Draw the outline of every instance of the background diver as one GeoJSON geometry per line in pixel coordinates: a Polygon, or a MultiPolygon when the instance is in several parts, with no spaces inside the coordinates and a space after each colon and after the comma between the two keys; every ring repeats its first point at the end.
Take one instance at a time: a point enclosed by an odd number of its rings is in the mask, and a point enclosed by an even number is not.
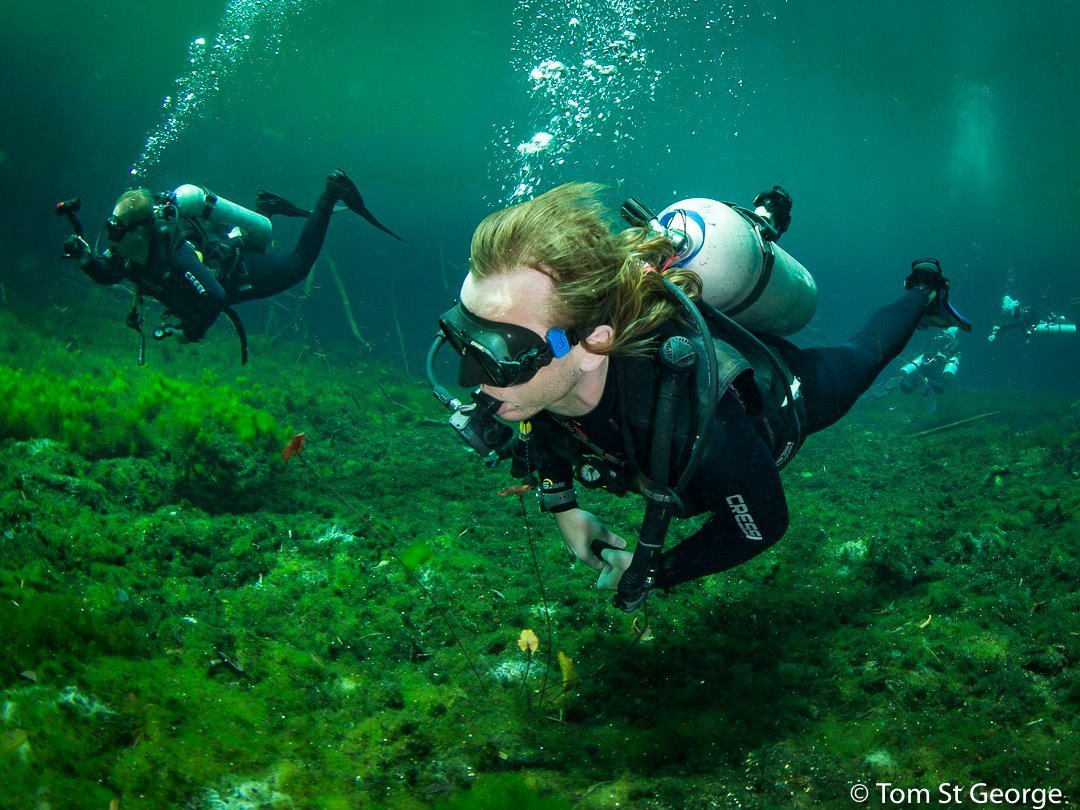
{"type": "MultiPolygon", "coordinates": [[[[708,319],[708,337],[686,325],[710,309],[700,298],[708,283],[678,247],[673,224],[707,221],[692,210],[627,218],[642,225],[613,235],[593,183],[563,185],[527,202],[490,214],[472,237],[470,268],[457,304],[440,318],[441,333],[428,358],[445,342],[460,356],[459,384],[476,387],[475,406],[445,399],[429,361],[429,375],[436,395],[455,412],[450,421],[467,440],[477,433],[464,423],[489,416],[520,423],[515,441],[496,452],[514,457],[513,473],[538,486],[541,509],[553,514],[565,544],[575,556],[600,573],[597,587],[616,588],[615,605],[627,611],[637,608],[653,587],[666,588],[743,564],[777,542],[788,528],[788,509],[779,473],[805,437],[839,420],[921,326],[971,328],[948,303],[949,284],[935,259],[914,261],[902,297],[875,312],[859,330],[838,346],[804,349],[769,334],[753,335],[730,324],[718,331],[708,319]],[[624,539],[576,503],[575,479],[583,485],[602,487],[619,496],[631,490],[645,496],[646,514],[633,555],[624,539]],[[669,518],[709,513],[703,526],[671,549],[660,551],[669,518]],[[681,370],[709,368],[708,376],[681,370]]],[[[757,210],[736,209],[764,240],[780,236],[790,215],[790,197],[778,186],[756,199],[757,210]]],[[[763,245],[775,258],[780,248],[763,245]]]]}
{"type": "Polygon", "coordinates": [[[898,389],[907,395],[918,391],[923,399],[924,411],[928,414],[937,412],[937,396],[944,392],[946,384],[954,379],[958,371],[961,356],[958,338],[959,327],[950,327],[935,335],[926,342],[920,354],[903,365],[895,376],[885,382],[875,386],[867,392],[866,398],[872,400],[898,389]]]}
{"type": "MultiPolygon", "coordinates": [[[[1002,299],[1001,311],[1003,323],[994,325],[986,340],[993,343],[1001,333],[1022,330],[1027,338],[1037,334],[1076,334],[1078,324],[1069,321],[1063,316],[1050,312],[1043,316],[1038,316],[1032,307],[1023,305],[1017,300],[1006,294],[1002,299]]],[[[1072,304],[1077,302],[1073,299],[1072,304]]]]}
{"type": "MultiPolygon", "coordinates": [[[[304,280],[321,250],[332,214],[339,201],[386,233],[400,239],[369,212],[354,182],[339,168],[328,175],[325,187],[310,212],[276,195],[260,190],[255,213],[195,186],[182,186],[173,192],[154,194],[146,189],[129,190],[119,197],[101,232],[111,246],[98,255],[79,232],[65,240],[64,255],[78,259],[81,268],[93,280],[106,286],[128,281],[135,285],[135,300],[126,322],[142,334],[144,296],[155,298],[166,308],[161,325],[152,332],[156,340],[175,335],[180,342],[199,341],[222,312],[231,319],[241,339],[242,359],[246,362],[246,336],[232,305],[247,301],[271,297],[304,280]],[[277,214],[307,218],[294,249],[281,253],[266,253],[272,234],[268,217],[277,214]]],[[[78,210],[78,200],[57,205],[57,213],[67,213],[77,230],[82,231],[70,209],[78,210]]]]}

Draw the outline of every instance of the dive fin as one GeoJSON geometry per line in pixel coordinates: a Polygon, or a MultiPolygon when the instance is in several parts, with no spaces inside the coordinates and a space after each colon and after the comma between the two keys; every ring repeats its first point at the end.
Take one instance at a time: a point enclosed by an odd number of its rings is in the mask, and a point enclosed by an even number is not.
{"type": "Polygon", "coordinates": [[[349,208],[359,214],[377,228],[385,232],[399,241],[405,241],[395,233],[379,222],[363,204],[362,200],[357,194],[357,199],[359,202],[359,209],[345,201],[349,208]]]}
{"type": "Polygon", "coordinates": [[[403,242],[404,240],[377,220],[366,206],[355,184],[344,171],[338,169],[331,173],[327,180],[327,189],[335,193],[339,200],[351,210],[365,219],[375,227],[403,242]]]}
{"type": "Polygon", "coordinates": [[[278,214],[285,216],[306,218],[310,216],[311,212],[296,205],[276,194],[265,190],[258,190],[256,197],[256,212],[268,217],[278,214]]]}
{"type": "Polygon", "coordinates": [[[937,412],[937,398],[935,394],[931,389],[927,388],[923,394],[923,399],[924,413],[927,415],[931,415],[937,412]]]}

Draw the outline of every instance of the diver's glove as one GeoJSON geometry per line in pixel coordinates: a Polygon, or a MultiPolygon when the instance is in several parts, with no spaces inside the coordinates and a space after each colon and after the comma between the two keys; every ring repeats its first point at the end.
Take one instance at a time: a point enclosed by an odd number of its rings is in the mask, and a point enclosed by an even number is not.
{"type": "MultiPolygon", "coordinates": [[[[786,190],[779,186],[774,186],[771,190],[761,192],[754,200],[753,205],[755,209],[764,209],[776,232],[773,242],[790,227],[791,223],[792,198],[786,190]]],[[[761,211],[756,211],[760,215],[761,211]]]]}
{"type": "Polygon", "coordinates": [[[929,258],[912,261],[911,270],[905,281],[905,290],[920,289],[929,292],[929,299],[918,326],[919,330],[929,327],[947,328],[955,326],[966,332],[971,332],[972,324],[952,306],[949,300],[950,281],[943,274],[938,259],[929,258]]]}
{"type": "Polygon", "coordinates": [[[65,241],[63,245],[63,254],[64,258],[70,258],[79,260],[80,267],[84,267],[90,260],[92,253],[91,248],[84,238],[76,234],[72,234],[65,241]]]}

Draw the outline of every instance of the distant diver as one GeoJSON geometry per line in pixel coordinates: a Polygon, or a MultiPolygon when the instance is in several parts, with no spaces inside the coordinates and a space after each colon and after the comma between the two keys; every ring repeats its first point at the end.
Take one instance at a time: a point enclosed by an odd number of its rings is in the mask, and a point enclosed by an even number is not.
{"type": "Polygon", "coordinates": [[[378,221],[365,206],[356,184],[339,168],[328,175],[324,189],[310,212],[274,194],[260,190],[255,212],[193,185],[183,185],[171,192],[153,193],[146,188],[129,190],[118,199],[97,240],[103,236],[112,245],[100,254],[87,243],[76,215],[80,205],[77,198],[57,205],[57,214],[67,214],[76,232],[64,242],[64,255],[78,260],[81,267],[92,280],[107,286],[126,281],[135,284],[135,298],[126,323],[140,333],[140,364],[144,358],[143,306],[145,297],[155,298],[167,308],[160,325],[151,332],[158,341],[174,335],[180,343],[199,342],[221,313],[230,318],[240,338],[242,363],[247,361],[247,341],[243,326],[232,305],[270,297],[291,288],[307,276],[321,250],[335,204],[340,202],[394,238],[401,239],[378,221]],[[269,216],[277,214],[307,218],[294,250],[282,253],[267,253],[273,234],[269,216]]]}
{"type": "Polygon", "coordinates": [[[941,331],[927,341],[921,353],[903,365],[896,376],[870,389],[865,396],[865,400],[873,400],[898,389],[907,395],[919,391],[923,399],[924,410],[928,415],[937,411],[937,396],[944,393],[946,385],[954,379],[959,369],[961,354],[958,339],[959,328],[954,326],[941,331]]]}
{"type": "Polygon", "coordinates": [[[991,344],[1003,333],[1022,330],[1028,339],[1033,335],[1064,334],[1077,334],[1077,324],[1068,320],[1065,316],[1050,312],[1042,316],[1037,315],[1032,307],[1023,305],[1019,301],[1006,294],[1001,300],[1002,323],[994,325],[987,339],[991,344]]]}

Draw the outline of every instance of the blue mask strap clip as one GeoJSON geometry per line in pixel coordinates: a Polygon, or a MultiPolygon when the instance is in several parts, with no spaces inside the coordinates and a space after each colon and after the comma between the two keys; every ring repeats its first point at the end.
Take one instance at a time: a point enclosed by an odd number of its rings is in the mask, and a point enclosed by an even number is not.
{"type": "Polygon", "coordinates": [[[546,340],[550,348],[554,358],[560,358],[568,354],[571,349],[573,344],[569,338],[565,330],[561,328],[551,328],[546,335],[546,340]]]}

